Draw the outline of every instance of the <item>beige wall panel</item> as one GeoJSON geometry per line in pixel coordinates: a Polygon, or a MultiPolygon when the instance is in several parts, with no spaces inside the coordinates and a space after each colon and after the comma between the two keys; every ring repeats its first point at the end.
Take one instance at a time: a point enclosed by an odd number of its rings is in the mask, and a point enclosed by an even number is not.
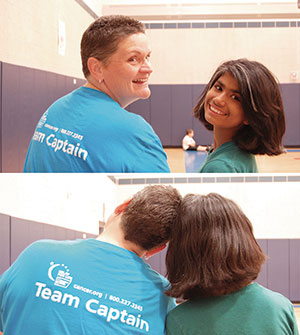
{"type": "Polygon", "coordinates": [[[98,234],[98,222],[108,218],[118,204],[116,200],[116,194],[117,186],[104,174],[0,174],[0,213],[9,215],[20,218],[49,224],[75,230],[82,231],[93,234],[98,234]],[[41,191],[39,192],[35,191],[38,187],[41,191]],[[103,204],[106,205],[104,211],[103,204]]]}
{"type": "Polygon", "coordinates": [[[282,83],[299,82],[300,68],[300,28],[224,28],[222,29],[155,29],[146,31],[149,37],[152,50],[151,60],[154,71],[151,77],[151,84],[189,84],[206,83],[210,78],[217,66],[224,61],[241,57],[245,57],[254,60],[258,60],[267,66],[278,78],[282,83]],[[297,81],[290,81],[290,71],[298,71],[299,75],[297,81]]]}
{"type": "MultiPolygon", "coordinates": [[[[300,182],[253,182],[239,183],[235,182],[227,183],[214,182],[212,183],[192,183],[172,184],[183,196],[189,193],[202,194],[207,194],[211,192],[216,192],[237,202],[250,220],[253,226],[256,238],[300,238],[300,227],[298,218],[300,214],[300,208],[298,205],[298,195],[300,191],[300,182]]],[[[118,199],[119,203],[146,186],[145,184],[119,185],[118,192],[118,199]]],[[[135,178],[142,178],[143,176],[132,177],[135,178]]],[[[146,177],[151,179],[151,174],[146,177]]]]}
{"type": "MultiPolygon", "coordinates": [[[[282,83],[295,82],[300,82],[300,27],[295,28],[249,28],[191,29],[159,29],[147,30],[153,52],[151,59],[154,71],[151,77],[151,84],[187,84],[206,83],[218,65],[222,62],[231,58],[246,57],[260,61],[272,70],[282,83]],[[289,75],[293,71],[298,71],[298,78],[292,82],[289,75]]],[[[76,77],[82,77],[80,55],[80,40],[83,32],[94,19],[74,0],[53,0],[49,1],[33,0],[1,0],[0,11],[1,32],[0,37],[0,60],[9,63],[45,70],[76,77]],[[66,45],[65,56],[58,55],[58,20],[64,21],[66,28],[66,45]]]]}
{"type": "Polygon", "coordinates": [[[174,1],[155,1],[145,1],[149,4],[143,4],[140,0],[134,1],[126,1],[128,4],[120,4],[120,1],[106,0],[108,1],[103,1],[103,14],[120,14],[133,16],[139,19],[150,20],[163,20],[167,17],[169,19],[203,19],[205,20],[209,19],[232,18],[238,19],[253,18],[267,18],[271,19],[278,18],[299,18],[299,11],[297,7],[296,1],[281,1],[285,3],[278,3],[274,2],[262,4],[254,3],[250,3],[247,1],[241,1],[238,3],[217,3],[213,1],[208,4],[202,4],[196,1],[184,4],[174,1]]]}
{"type": "Polygon", "coordinates": [[[33,0],[17,0],[13,1],[7,0],[1,0],[0,11],[1,30],[0,39],[0,60],[5,62],[49,71],[61,74],[78,77],[82,77],[80,57],[80,40],[83,32],[94,19],[74,0],[53,0],[49,1],[33,0]],[[66,47],[64,56],[58,54],[58,27],[59,19],[65,23],[66,37],[66,47]]]}

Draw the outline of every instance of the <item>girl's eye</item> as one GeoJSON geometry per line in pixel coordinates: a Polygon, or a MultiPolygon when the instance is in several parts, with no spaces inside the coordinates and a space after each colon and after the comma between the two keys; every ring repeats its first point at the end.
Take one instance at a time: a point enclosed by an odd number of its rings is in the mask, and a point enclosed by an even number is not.
{"type": "Polygon", "coordinates": [[[136,62],[137,61],[137,57],[131,57],[129,60],[129,62],[136,62]]]}
{"type": "Polygon", "coordinates": [[[232,98],[235,100],[240,101],[240,97],[236,95],[232,95],[232,98]]]}
{"type": "Polygon", "coordinates": [[[222,89],[223,88],[219,85],[217,83],[214,87],[216,88],[214,89],[221,91],[222,89]]]}

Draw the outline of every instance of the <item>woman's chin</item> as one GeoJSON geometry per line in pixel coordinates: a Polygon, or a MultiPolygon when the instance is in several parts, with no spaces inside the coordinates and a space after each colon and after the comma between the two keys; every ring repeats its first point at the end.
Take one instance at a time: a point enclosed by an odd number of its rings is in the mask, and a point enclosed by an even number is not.
{"type": "Polygon", "coordinates": [[[151,93],[150,89],[148,88],[140,92],[139,97],[139,99],[146,99],[150,97],[151,93]]]}

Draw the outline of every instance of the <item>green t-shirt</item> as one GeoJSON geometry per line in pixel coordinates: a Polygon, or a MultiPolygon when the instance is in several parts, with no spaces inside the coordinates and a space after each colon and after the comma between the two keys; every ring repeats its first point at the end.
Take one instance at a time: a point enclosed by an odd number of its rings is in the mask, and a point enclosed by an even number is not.
{"type": "Polygon", "coordinates": [[[223,144],[219,147],[213,151],[209,153],[207,159],[201,167],[199,171],[201,173],[257,173],[258,171],[254,155],[241,150],[237,146],[232,140],[223,144]]]}
{"type": "Polygon", "coordinates": [[[183,303],[175,308],[168,314],[166,323],[167,329],[167,335],[254,335],[299,335],[295,316],[293,306],[289,300],[280,294],[267,289],[256,283],[254,283],[236,292],[225,296],[199,299],[183,303]]]}

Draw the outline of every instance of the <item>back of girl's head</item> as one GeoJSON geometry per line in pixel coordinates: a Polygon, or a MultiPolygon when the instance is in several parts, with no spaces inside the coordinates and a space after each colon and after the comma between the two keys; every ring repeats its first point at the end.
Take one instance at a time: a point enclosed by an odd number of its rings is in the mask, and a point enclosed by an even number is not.
{"type": "Polygon", "coordinates": [[[167,294],[174,297],[180,297],[186,299],[192,299],[200,297],[219,296],[236,291],[250,284],[257,276],[265,259],[264,255],[254,237],[251,223],[239,207],[231,200],[227,199],[216,193],[205,195],[188,194],[184,197],[180,209],[178,223],[173,227],[166,258],[167,274],[171,287],[167,294]]]}
{"type": "Polygon", "coordinates": [[[245,116],[246,121],[248,121],[248,125],[243,125],[236,133],[233,139],[239,148],[253,154],[280,155],[283,151],[282,142],[282,138],[285,132],[285,119],[283,105],[278,82],[270,71],[262,64],[258,62],[245,59],[237,59],[228,61],[220,65],[215,72],[204,90],[200,96],[197,104],[194,108],[194,114],[209,130],[213,130],[213,126],[205,120],[204,109],[205,98],[207,93],[224,73],[229,73],[237,80],[242,101],[241,101],[245,116]]]}

